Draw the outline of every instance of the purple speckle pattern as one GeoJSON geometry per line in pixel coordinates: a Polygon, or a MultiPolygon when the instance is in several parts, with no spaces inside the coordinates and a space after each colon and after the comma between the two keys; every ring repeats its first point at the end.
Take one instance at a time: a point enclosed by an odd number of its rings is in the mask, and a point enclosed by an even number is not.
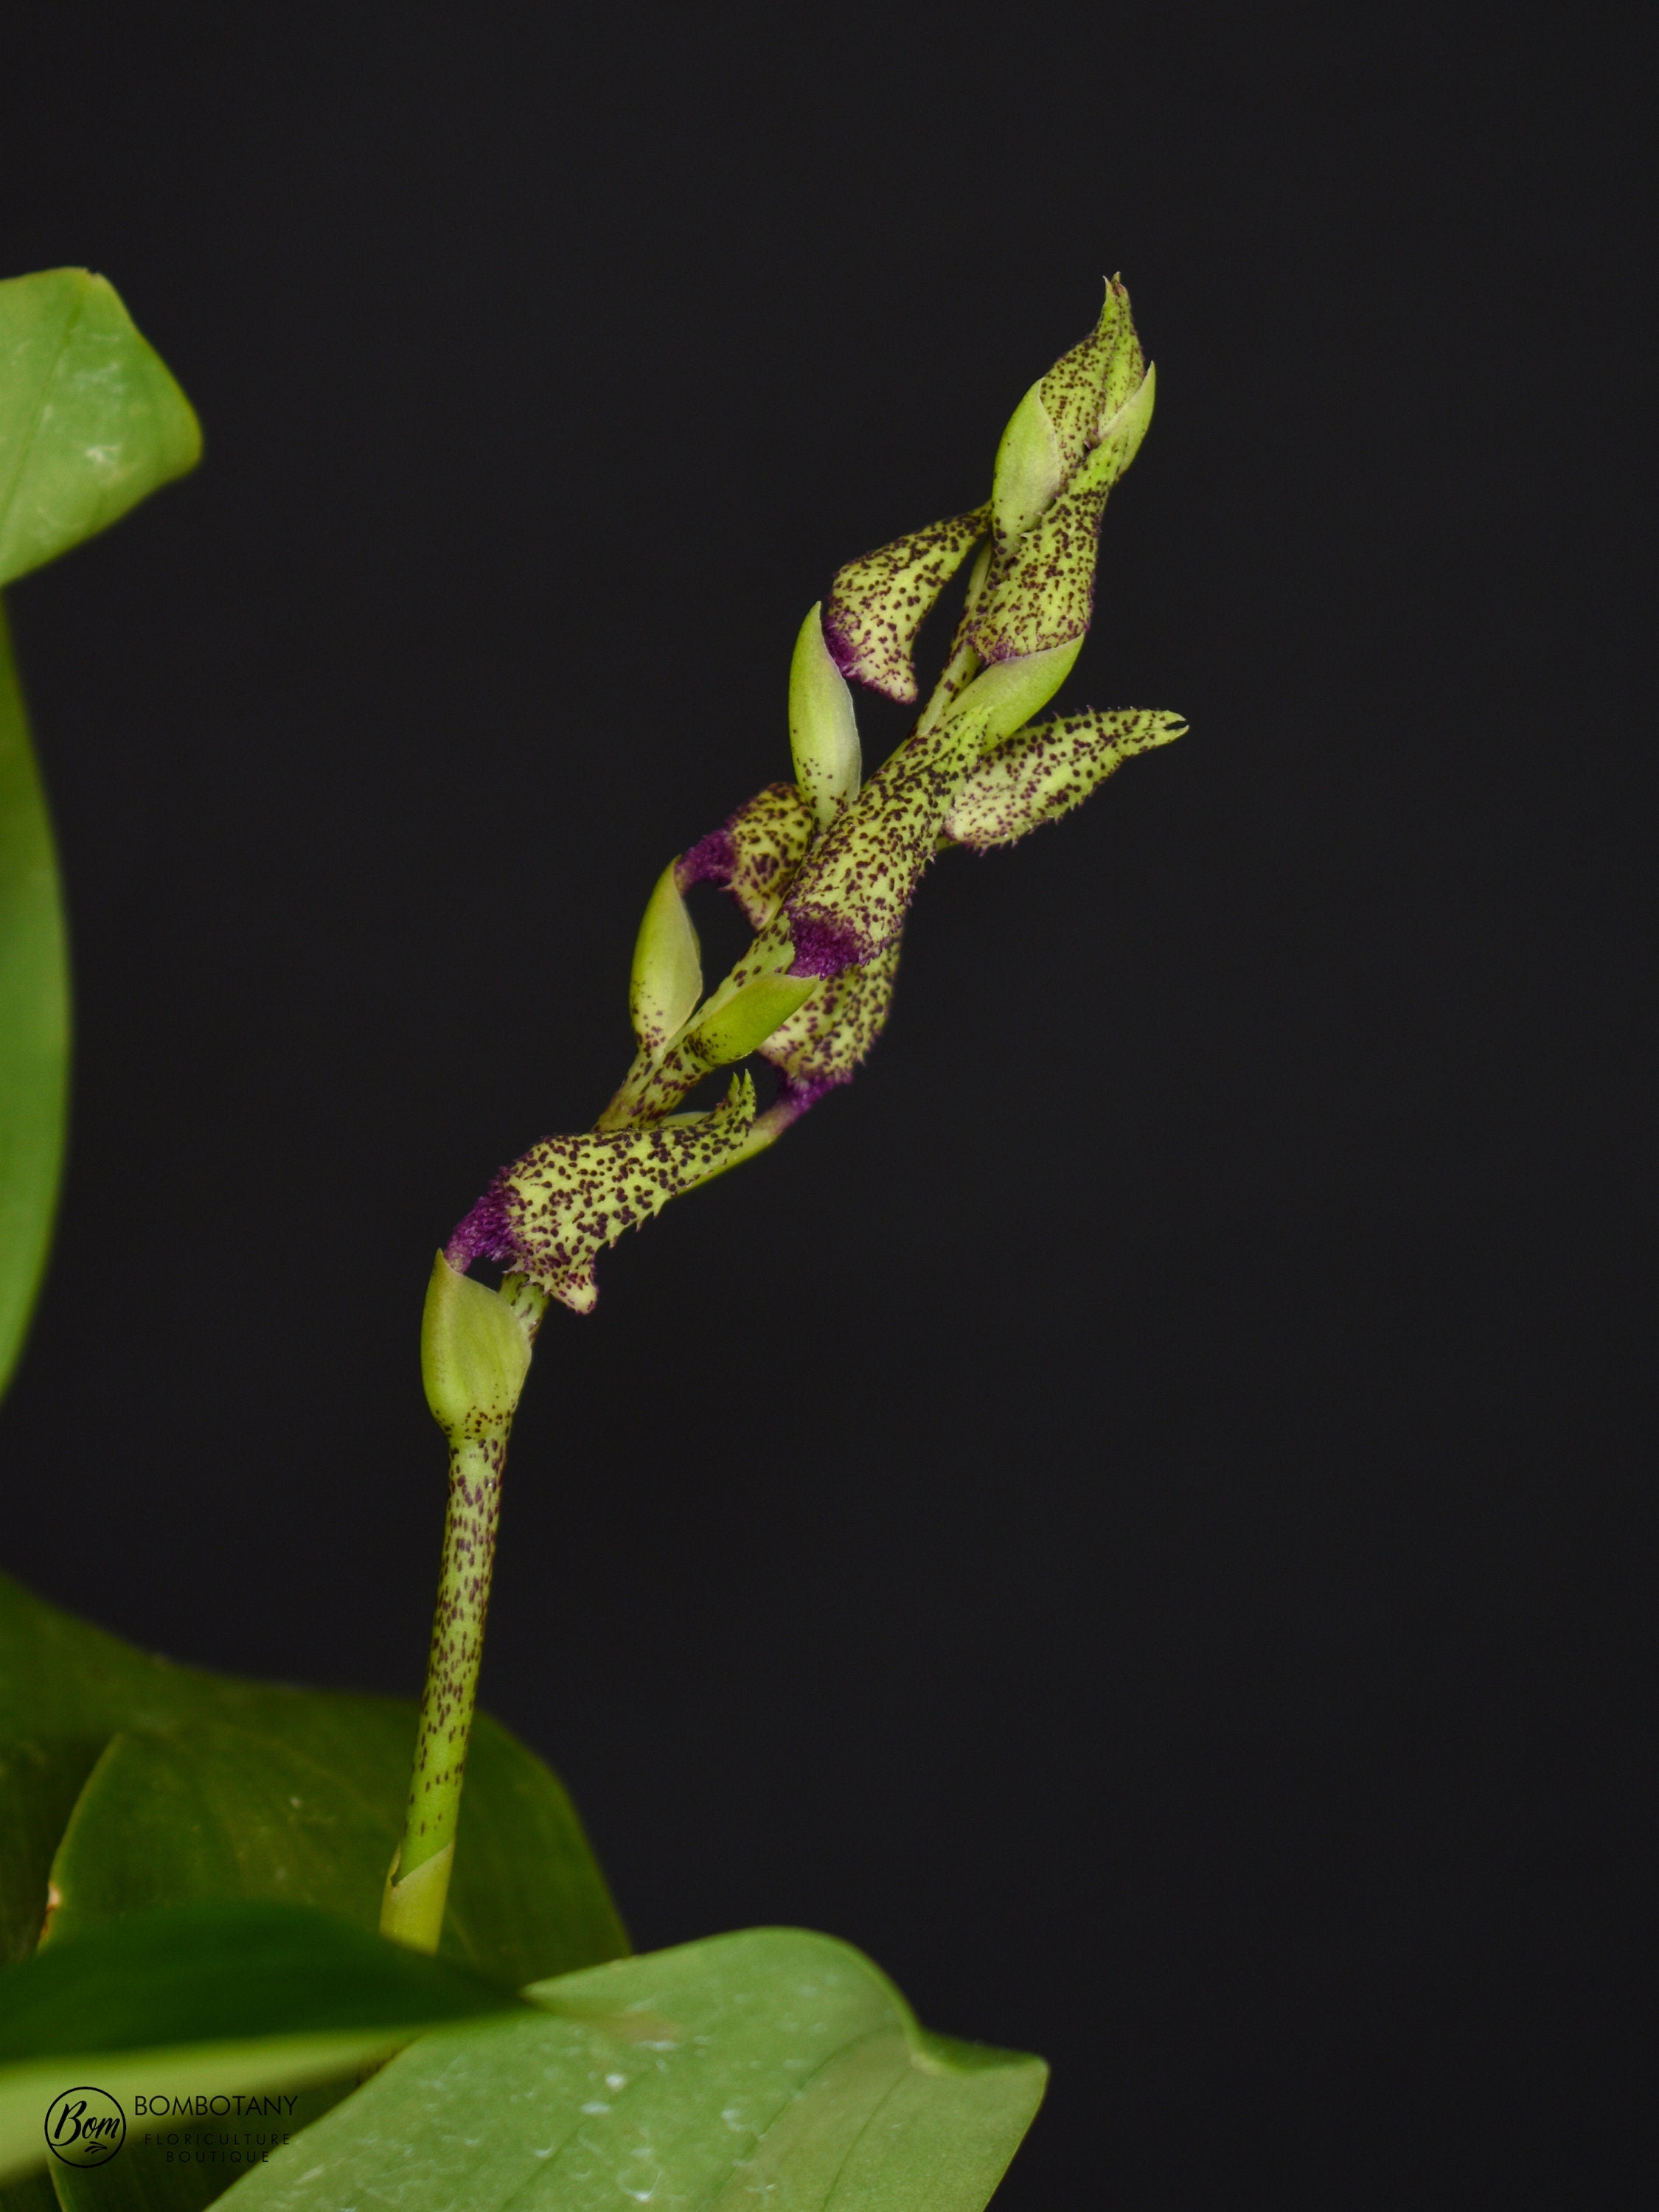
{"type": "Polygon", "coordinates": [[[795,957],[787,972],[793,977],[831,978],[858,961],[863,947],[856,930],[838,921],[806,915],[791,915],[791,936],[795,957]]]}
{"type": "Polygon", "coordinates": [[[832,601],[822,617],[822,628],[826,647],[833,661],[843,678],[855,680],[859,674],[859,652],[857,640],[850,635],[842,611],[832,601]]]}
{"type": "Polygon", "coordinates": [[[989,527],[988,506],[927,526],[843,566],[836,577],[822,618],[826,645],[841,673],[902,703],[914,703],[920,696],[911,653],[920,626],[945,585],[989,527]]]}

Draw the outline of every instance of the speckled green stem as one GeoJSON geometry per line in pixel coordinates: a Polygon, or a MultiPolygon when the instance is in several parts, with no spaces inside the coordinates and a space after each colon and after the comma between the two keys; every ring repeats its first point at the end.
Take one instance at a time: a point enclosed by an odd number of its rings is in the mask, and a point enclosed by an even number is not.
{"type": "Polygon", "coordinates": [[[451,1441],[447,1500],[441,1573],[404,1836],[385,1887],[381,1932],[413,1948],[434,1952],[440,1938],[454,1848],[494,1565],[501,1486],[522,1365],[510,1379],[514,1352],[525,1360],[548,1301],[520,1277],[509,1276],[497,1295],[456,1277],[441,1260],[422,1333],[428,1395],[451,1441]],[[507,1327],[510,1365],[507,1383],[488,1358],[478,1365],[479,1339],[463,1343],[466,1319],[479,1323],[478,1301],[492,1328],[507,1327]]]}
{"type": "Polygon", "coordinates": [[[452,1451],[442,1560],[399,1872],[408,1875],[453,1841],[489,1595],[508,1437],[504,1434],[452,1451]]]}

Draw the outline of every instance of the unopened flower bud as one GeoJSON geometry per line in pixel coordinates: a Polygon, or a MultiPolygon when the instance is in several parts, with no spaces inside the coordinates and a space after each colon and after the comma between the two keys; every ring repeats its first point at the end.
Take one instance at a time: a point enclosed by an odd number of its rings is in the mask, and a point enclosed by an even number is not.
{"type": "Polygon", "coordinates": [[[799,632],[792,660],[789,684],[789,728],[794,769],[799,791],[811,804],[817,823],[826,826],[859,790],[862,757],[851,691],[824,641],[821,604],[811,608],[799,632]]]}

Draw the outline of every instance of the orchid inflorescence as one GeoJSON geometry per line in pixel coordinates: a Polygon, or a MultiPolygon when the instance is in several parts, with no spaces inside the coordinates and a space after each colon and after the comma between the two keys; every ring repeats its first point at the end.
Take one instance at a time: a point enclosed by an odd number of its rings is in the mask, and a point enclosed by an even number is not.
{"type": "Polygon", "coordinates": [[[536,1333],[550,1299],[583,1314],[594,1305],[596,1255],[678,1194],[762,1152],[830,1090],[850,1080],[886,1024],[907,911],[929,861],[954,844],[980,852],[1013,842],[1077,806],[1126,759],[1179,737],[1186,725],[1170,712],[1091,709],[1037,721],[1073,666],[1091,619],[1097,534],[1108,495],[1135,457],[1152,416],[1154,390],[1121,281],[1111,279],[1097,325],[1029,390],[1003,433],[988,501],[848,562],[801,626],[790,668],[787,711],[795,781],[771,784],[667,866],[650,896],[635,950],[629,999],[637,1052],[593,1131],[547,1138],[502,1170],[437,1257],[422,1330],[428,1398],[453,1448],[444,1565],[407,1827],[386,1892],[386,1931],[430,1949],[441,1925],[479,1657],[506,1442],[536,1333]],[[866,782],[849,678],[906,705],[920,699],[913,651],[924,617],[972,556],[966,599],[945,666],[910,734],[866,782]],[[707,994],[686,893],[702,883],[727,890],[754,934],[728,975],[707,994]],[[683,1110],[703,1079],[754,1054],[777,1071],[776,1097],[762,1111],[745,1072],[711,1111],[683,1110]],[[507,1271],[498,1292],[466,1276],[480,1258],[507,1271]]]}

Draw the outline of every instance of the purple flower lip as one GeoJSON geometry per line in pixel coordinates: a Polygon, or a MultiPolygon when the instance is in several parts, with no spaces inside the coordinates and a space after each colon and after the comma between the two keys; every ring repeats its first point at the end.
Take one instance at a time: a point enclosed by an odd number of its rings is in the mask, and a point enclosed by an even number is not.
{"type": "Polygon", "coordinates": [[[499,1191],[491,1188],[459,1224],[444,1251],[448,1264],[459,1273],[465,1273],[474,1261],[480,1258],[496,1262],[507,1262],[517,1255],[507,1206],[499,1191]]]}
{"type": "Polygon", "coordinates": [[[849,966],[859,964],[866,951],[859,934],[848,925],[835,919],[823,919],[791,910],[788,918],[794,958],[787,974],[798,978],[825,978],[836,975],[849,966]]]}
{"type": "Polygon", "coordinates": [[[722,827],[708,834],[682,855],[676,866],[676,884],[682,893],[698,884],[710,881],[720,886],[729,883],[736,863],[735,842],[729,829],[722,827]]]}

